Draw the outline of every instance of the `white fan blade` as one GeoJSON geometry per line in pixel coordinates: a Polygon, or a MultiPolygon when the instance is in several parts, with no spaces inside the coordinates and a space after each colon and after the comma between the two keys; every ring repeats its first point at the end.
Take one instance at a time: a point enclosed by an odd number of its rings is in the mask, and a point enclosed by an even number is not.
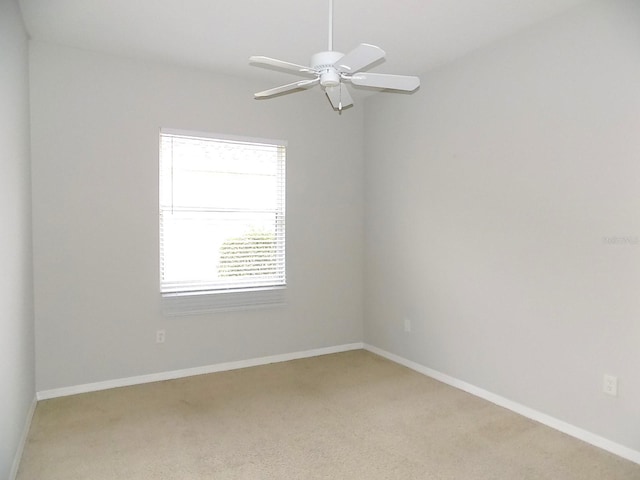
{"type": "Polygon", "coordinates": [[[317,84],[321,81],[319,78],[309,80],[302,80],[278,87],[277,87],[260,92],[254,94],[254,98],[263,98],[268,97],[282,93],[302,88],[307,88],[317,84]]]}
{"type": "Polygon", "coordinates": [[[280,60],[268,57],[262,56],[252,56],[249,58],[249,62],[252,63],[271,66],[283,69],[292,71],[298,74],[305,75],[315,75],[315,72],[311,68],[304,66],[280,60]]]}
{"type": "Polygon", "coordinates": [[[413,91],[420,86],[420,79],[415,76],[409,76],[371,73],[365,72],[361,72],[350,77],[351,82],[355,85],[360,86],[409,91],[413,91]]]}
{"type": "Polygon", "coordinates": [[[349,106],[353,105],[353,100],[345,84],[341,84],[333,87],[326,87],[325,90],[326,94],[330,101],[334,109],[341,110],[349,106]]]}
{"type": "Polygon", "coordinates": [[[348,53],[335,63],[334,65],[340,72],[347,73],[354,73],[359,71],[373,63],[385,57],[385,52],[380,48],[376,46],[362,43],[355,48],[355,49],[348,53]]]}

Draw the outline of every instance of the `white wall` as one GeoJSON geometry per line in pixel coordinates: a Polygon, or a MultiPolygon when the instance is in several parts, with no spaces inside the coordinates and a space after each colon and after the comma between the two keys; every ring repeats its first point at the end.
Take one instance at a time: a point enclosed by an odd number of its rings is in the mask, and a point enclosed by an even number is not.
{"type": "Polygon", "coordinates": [[[43,390],[362,341],[363,139],[362,109],[353,109],[338,116],[318,89],[264,101],[253,100],[253,93],[269,86],[192,70],[141,62],[33,42],[31,46],[34,251],[37,364],[37,390],[43,390]],[[158,290],[158,129],[162,127],[288,140],[287,191],[288,306],[279,308],[181,317],[163,317],[158,290]],[[155,344],[156,329],[166,329],[166,344],[155,344]]]}
{"type": "Polygon", "coordinates": [[[0,254],[2,269],[0,280],[0,382],[3,394],[0,404],[0,478],[9,478],[31,405],[35,399],[33,321],[31,224],[30,203],[29,123],[27,37],[23,26],[17,0],[1,0],[0,5],[0,254]]]}
{"type": "Polygon", "coordinates": [[[639,451],[640,399],[640,72],[640,3],[633,0],[605,0],[588,4],[422,77],[421,92],[405,97],[380,95],[369,100],[365,114],[365,238],[365,341],[369,343],[639,451]],[[619,397],[607,397],[600,391],[604,372],[619,376],[619,397]],[[412,320],[412,333],[403,332],[403,318],[412,320]]]}

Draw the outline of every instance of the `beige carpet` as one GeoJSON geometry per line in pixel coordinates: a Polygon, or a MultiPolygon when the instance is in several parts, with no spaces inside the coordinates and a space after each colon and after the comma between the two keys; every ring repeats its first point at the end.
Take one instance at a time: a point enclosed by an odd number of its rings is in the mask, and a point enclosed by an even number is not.
{"type": "Polygon", "coordinates": [[[54,399],[38,403],[17,479],[21,480],[130,479],[471,479],[530,479],[623,480],[640,479],[640,465],[629,462],[365,351],[356,351],[302,360],[54,399]]]}

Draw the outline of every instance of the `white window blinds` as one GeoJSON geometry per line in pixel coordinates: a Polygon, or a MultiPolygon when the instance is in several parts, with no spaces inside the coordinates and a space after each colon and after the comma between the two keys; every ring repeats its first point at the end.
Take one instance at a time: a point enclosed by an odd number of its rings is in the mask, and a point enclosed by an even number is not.
{"type": "Polygon", "coordinates": [[[280,287],[286,284],[285,263],[285,142],[163,130],[160,134],[160,289],[163,294],[232,292],[280,287]]]}

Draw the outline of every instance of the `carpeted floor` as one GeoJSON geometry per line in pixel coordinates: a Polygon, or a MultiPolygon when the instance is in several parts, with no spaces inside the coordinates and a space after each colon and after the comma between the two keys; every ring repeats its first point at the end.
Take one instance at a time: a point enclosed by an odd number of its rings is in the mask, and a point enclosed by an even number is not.
{"type": "Polygon", "coordinates": [[[38,403],[17,480],[190,479],[380,479],[478,480],[491,479],[625,480],[640,479],[640,465],[629,462],[480,399],[362,350],[277,364],[47,400],[38,403]]]}

